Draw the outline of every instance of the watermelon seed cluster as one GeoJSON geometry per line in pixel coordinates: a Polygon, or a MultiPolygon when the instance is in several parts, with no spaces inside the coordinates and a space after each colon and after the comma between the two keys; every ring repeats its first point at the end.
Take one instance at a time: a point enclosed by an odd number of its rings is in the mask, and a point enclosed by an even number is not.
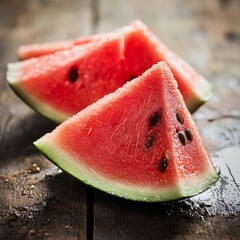
{"type": "MultiPolygon", "coordinates": [[[[186,138],[188,141],[192,141],[193,138],[192,135],[191,131],[187,128],[185,128],[185,134],[182,132],[177,130],[178,134],[178,137],[181,143],[185,146],[186,144],[186,138]]],[[[176,117],[179,123],[183,124],[182,125],[184,124],[184,120],[182,116],[178,110],[176,113],[176,117]]]]}
{"type": "MultiPolygon", "coordinates": [[[[149,127],[151,128],[155,127],[161,122],[163,109],[161,108],[157,111],[153,112],[149,119],[149,127]]],[[[158,168],[159,172],[163,173],[166,169],[168,166],[168,160],[165,155],[164,157],[161,158],[158,164],[158,168]]],[[[145,148],[148,150],[152,147],[155,140],[155,136],[153,135],[149,136],[148,136],[145,143],[145,148]]]]}
{"type": "MultiPolygon", "coordinates": [[[[162,109],[162,108],[158,111],[153,112],[149,119],[149,127],[151,128],[157,126],[157,124],[161,121],[162,109]]],[[[145,144],[145,147],[148,151],[153,145],[155,140],[155,136],[153,135],[151,135],[147,137],[144,146],[145,144]]]]}

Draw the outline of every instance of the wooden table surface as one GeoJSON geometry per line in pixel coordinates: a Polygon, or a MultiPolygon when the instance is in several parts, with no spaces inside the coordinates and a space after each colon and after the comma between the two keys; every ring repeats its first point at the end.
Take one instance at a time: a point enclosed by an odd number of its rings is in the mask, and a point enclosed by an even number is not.
{"type": "Polygon", "coordinates": [[[105,0],[41,0],[1,0],[0,5],[0,239],[115,239],[148,239],[240,239],[240,0],[203,0],[199,1],[181,0],[166,1],[162,0],[136,0],[132,1],[124,0],[109,1],[105,0]],[[60,171],[35,149],[32,142],[53,129],[56,125],[40,116],[23,103],[10,89],[5,80],[6,63],[17,61],[16,48],[21,44],[62,40],[84,36],[98,32],[107,32],[128,24],[135,19],[140,19],[165,43],[191,64],[211,81],[214,87],[214,94],[210,101],[198,110],[194,116],[207,149],[220,175],[218,182],[206,192],[189,199],[167,203],[158,203],[150,204],[133,202],[111,196],[86,186],[72,177],[60,171]],[[33,163],[37,163],[40,168],[40,172],[29,171],[33,163]]]}

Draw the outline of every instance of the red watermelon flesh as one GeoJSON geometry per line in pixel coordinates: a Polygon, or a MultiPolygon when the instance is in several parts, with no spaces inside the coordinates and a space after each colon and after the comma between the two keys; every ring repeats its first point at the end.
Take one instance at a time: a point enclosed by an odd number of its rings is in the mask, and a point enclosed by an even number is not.
{"type": "Polygon", "coordinates": [[[124,55],[124,62],[129,76],[133,78],[140,75],[154,64],[160,61],[165,61],[170,68],[176,80],[177,80],[179,89],[190,112],[193,112],[205,102],[210,98],[212,90],[210,89],[212,88],[210,83],[186,62],[172,51],[165,45],[157,39],[157,37],[151,33],[143,23],[136,21],[131,25],[135,30],[125,34],[124,55]]]}
{"type": "Polygon", "coordinates": [[[88,43],[96,41],[100,41],[101,36],[99,35],[93,35],[88,37],[71,40],[68,40],[60,42],[56,42],[39,44],[22,45],[18,48],[17,53],[19,59],[24,60],[35,57],[37,57],[54,53],[58,51],[67,50],[72,48],[76,46],[88,44],[88,43]]]}
{"type": "MultiPolygon", "coordinates": [[[[83,40],[79,46],[71,47],[70,49],[56,52],[48,55],[23,61],[19,63],[9,64],[8,68],[7,79],[13,88],[27,103],[45,116],[57,122],[61,122],[84,108],[95,101],[107,94],[114,91],[129,80],[140,75],[155,63],[163,59],[165,59],[170,65],[178,83],[179,88],[190,111],[196,110],[202,103],[208,99],[211,93],[211,89],[210,85],[204,78],[200,76],[189,66],[157,40],[146,28],[141,22],[135,22],[130,26],[116,32],[100,37],[95,36],[93,41],[83,40]],[[68,80],[70,75],[77,76],[76,81],[72,82],[68,80]]],[[[68,46],[72,46],[70,42],[68,46]]]]}
{"type": "Polygon", "coordinates": [[[175,80],[167,64],[161,62],[133,81],[126,83],[123,87],[99,100],[62,124],[51,133],[47,134],[34,143],[38,149],[44,153],[51,161],[67,172],[86,183],[109,193],[129,199],[141,201],[166,201],[195,195],[207,189],[217,179],[217,175],[203,145],[196,127],[179,91],[175,80]]]}
{"type": "Polygon", "coordinates": [[[151,33],[144,24],[139,21],[136,21],[129,26],[115,32],[107,34],[94,35],[88,38],[84,38],[70,41],[48,44],[23,46],[18,49],[18,54],[21,58],[32,57],[55,52],[59,50],[72,48],[73,46],[80,45],[84,48],[85,46],[87,47],[90,42],[98,47],[98,42],[109,37],[117,35],[120,37],[124,38],[123,49],[124,60],[126,80],[134,78],[140,75],[154,64],[163,60],[167,62],[171,69],[177,82],[186,104],[189,110],[193,112],[210,98],[212,91],[211,84],[182,59],[170,50],[151,33]]]}
{"type": "Polygon", "coordinates": [[[98,45],[89,43],[85,47],[77,46],[67,51],[60,51],[53,54],[27,60],[13,64],[9,64],[9,69],[7,77],[10,83],[18,94],[31,106],[47,117],[57,122],[61,122],[102,97],[107,94],[114,91],[126,82],[124,74],[122,59],[122,40],[117,36],[99,42],[98,45]]]}

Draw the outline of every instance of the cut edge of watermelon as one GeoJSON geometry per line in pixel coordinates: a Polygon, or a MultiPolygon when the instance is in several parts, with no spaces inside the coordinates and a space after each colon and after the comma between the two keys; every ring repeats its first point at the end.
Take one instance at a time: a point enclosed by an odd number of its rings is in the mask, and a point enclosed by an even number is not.
{"type": "Polygon", "coordinates": [[[33,143],[42,153],[46,157],[53,163],[59,167],[59,168],[85,183],[86,184],[94,187],[110,194],[127,199],[135,201],[148,202],[163,202],[191,197],[198,194],[203,192],[209,188],[217,181],[218,177],[213,169],[209,169],[199,178],[192,178],[189,180],[179,180],[178,185],[172,186],[167,187],[155,188],[140,186],[134,186],[127,183],[122,183],[112,180],[101,175],[88,167],[83,165],[81,161],[77,160],[71,155],[62,149],[62,147],[55,143],[50,141],[47,133],[45,136],[38,140],[33,143]],[[52,150],[54,149],[59,149],[56,151],[52,150]],[[47,140],[45,143],[45,139],[47,140]]]}
{"type": "Polygon", "coordinates": [[[179,187],[181,190],[181,194],[185,197],[191,197],[201,193],[205,191],[215,184],[219,177],[219,176],[216,172],[213,167],[209,167],[205,173],[204,171],[204,175],[200,176],[202,177],[198,179],[188,178],[190,179],[179,180],[179,187]]]}
{"type": "Polygon", "coordinates": [[[191,94],[190,93],[187,99],[186,96],[184,100],[187,107],[190,112],[191,113],[195,112],[198,108],[207,102],[208,102],[211,97],[213,93],[213,87],[211,83],[207,81],[204,77],[200,75],[198,79],[199,83],[200,83],[198,88],[195,88],[191,96],[191,94]],[[193,100],[194,98],[194,102],[193,100]]]}
{"type": "Polygon", "coordinates": [[[7,80],[10,86],[15,93],[22,99],[24,99],[25,103],[26,103],[37,112],[45,117],[46,117],[57,123],[60,123],[70,117],[70,115],[63,114],[62,112],[57,110],[57,109],[43,103],[33,96],[24,92],[22,88],[18,85],[19,81],[18,81],[20,74],[18,65],[15,63],[9,63],[7,67],[8,68],[7,75],[7,80]]]}
{"type": "MultiPolygon", "coordinates": [[[[218,177],[213,167],[208,167],[202,174],[197,176],[195,175],[190,178],[178,178],[178,181],[167,187],[160,187],[158,188],[144,185],[144,181],[141,186],[132,184],[131,186],[128,182],[124,183],[117,180],[116,181],[100,174],[84,164],[84,159],[77,159],[74,154],[68,153],[57,139],[50,137],[51,132],[34,142],[34,144],[48,159],[60,168],[83,182],[94,187],[113,195],[136,201],[153,202],[161,201],[162,202],[190,197],[198,194],[206,190],[217,181],[218,177]]],[[[103,108],[108,101],[105,100],[114,100],[113,95],[116,96],[116,93],[129,86],[129,84],[138,84],[132,81],[133,82],[128,82],[118,89],[114,93],[110,93],[91,105],[84,109],[76,115],[70,118],[61,125],[65,125],[82,115],[86,115],[92,112],[96,106],[103,108]]]]}
{"type": "MultiPolygon", "coordinates": [[[[148,28],[144,23],[138,20],[133,21],[130,26],[132,26],[136,28],[136,29],[140,29],[142,32],[149,40],[155,47],[156,51],[158,51],[161,55],[163,49],[168,52],[167,57],[166,56],[160,61],[165,61],[170,67],[170,68],[172,72],[172,68],[169,63],[169,59],[174,59],[174,61],[178,61],[179,66],[186,66],[198,74],[198,76],[195,82],[195,86],[192,86],[192,88],[184,98],[185,103],[189,111],[192,113],[205,103],[211,98],[213,91],[213,87],[211,83],[203,76],[192,66],[186,61],[184,59],[174,52],[154,34],[148,28]]],[[[190,84],[189,80],[187,84],[190,84]]]]}
{"type": "Polygon", "coordinates": [[[43,138],[40,139],[33,143],[49,160],[55,164],[64,171],[70,174],[76,178],[80,180],[86,184],[106,192],[112,195],[115,195],[124,198],[136,201],[142,201],[153,202],[162,201],[162,202],[171,200],[176,199],[182,198],[182,197],[177,186],[169,188],[162,188],[157,190],[146,187],[135,187],[128,184],[121,183],[102,176],[98,173],[85,166],[78,161],[78,163],[74,160],[74,156],[70,155],[64,151],[55,144],[49,142],[49,139],[46,145],[43,138]],[[56,152],[51,149],[56,149],[60,150],[56,152]]]}

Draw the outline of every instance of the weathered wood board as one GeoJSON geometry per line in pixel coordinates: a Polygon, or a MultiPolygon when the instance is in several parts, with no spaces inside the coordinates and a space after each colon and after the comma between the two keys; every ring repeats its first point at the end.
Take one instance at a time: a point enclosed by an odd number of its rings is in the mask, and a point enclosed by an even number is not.
{"type": "Polygon", "coordinates": [[[55,1],[43,0],[30,1],[4,0],[0,3],[0,170],[0,239],[146,239],[240,239],[240,233],[240,67],[240,1],[236,0],[191,1],[187,0],[174,1],[154,0],[148,2],[141,0],[128,1],[86,0],[55,1]],[[140,19],[165,43],[190,63],[211,81],[214,87],[214,94],[210,101],[198,110],[194,116],[208,151],[220,175],[219,181],[211,188],[202,194],[189,199],[168,203],[158,203],[150,204],[133,202],[111,196],[97,190],[92,189],[59,170],[48,161],[33,147],[32,142],[55,127],[54,124],[35,113],[19,99],[15,95],[5,82],[6,63],[17,61],[15,52],[18,45],[22,44],[67,39],[99,32],[107,32],[128,24],[135,19],[140,19]]]}

